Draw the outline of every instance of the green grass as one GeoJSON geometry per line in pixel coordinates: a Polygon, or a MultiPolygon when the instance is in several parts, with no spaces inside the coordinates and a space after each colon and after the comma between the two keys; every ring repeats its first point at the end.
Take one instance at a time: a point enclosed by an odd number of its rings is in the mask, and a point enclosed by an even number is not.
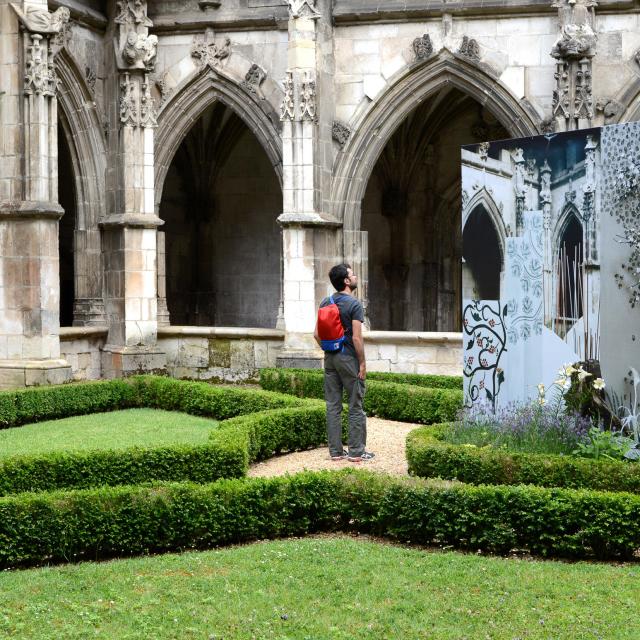
{"type": "Polygon", "coordinates": [[[217,422],[212,420],[181,413],[150,409],[132,409],[88,415],[31,424],[9,429],[0,430],[0,458],[8,456],[38,454],[56,451],[82,451],[100,449],[120,449],[138,446],[142,447],[161,446],[168,444],[202,444],[207,442],[211,428],[216,426],[217,422]]]}
{"type": "Polygon", "coordinates": [[[348,538],[318,537],[261,543],[219,550],[0,573],[0,638],[43,639],[117,638],[122,639],[308,639],[372,638],[450,640],[581,639],[634,640],[640,637],[640,620],[635,614],[640,566],[536,561],[426,551],[348,538]]]}

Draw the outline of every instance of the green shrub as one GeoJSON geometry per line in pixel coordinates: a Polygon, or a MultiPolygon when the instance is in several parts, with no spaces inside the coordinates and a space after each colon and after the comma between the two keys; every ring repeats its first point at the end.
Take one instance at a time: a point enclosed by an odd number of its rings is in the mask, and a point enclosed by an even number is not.
{"type": "Polygon", "coordinates": [[[593,460],[567,456],[511,452],[500,449],[445,443],[438,439],[446,428],[446,424],[413,430],[407,438],[407,456],[410,473],[416,476],[459,480],[466,483],[499,485],[534,484],[543,487],[587,488],[604,491],[640,493],[640,466],[626,462],[607,460],[593,460]]]}
{"type": "Polygon", "coordinates": [[[183,412],[222,420],[240,415],[271,409],[301,406],[302,403],[289,395],[251,389],[247,389],[228,387],[217,387],[204,382],[195,382],[155,376],[141,376],[131,379],[135,387],[138,406],[183,412]]]}
{"type": "Polygon", "coordinates": [[[136,405],[136,394],[131,384],[122,380],[103,381],[34,388],[22,390],[0,392],[0,427],[10,427],[40,421],[121,409],[136,405]]]}
{"type": "Polygon", "coordinates": [[[423,387],[461,390],[463,385],[462,376],[456,376],[417,374],[410,374],[383,372],[373,372],[367,372],[367,379],[375,381],[397,383],[423,387]]]}
{"type": "MultiPolygon", "coordinates": [[[[287,402],[293,401],[300,406],[268,410],[228,419],[212,430],[209,443],[205,445],[179,445],[79,452],[65,452],[0,458],[0,495],[31,491],[43,491],[57,489],[86,488],[104,485],[112,486],[157,481],[191,481],[205,483],[221,478],[245,476],[249,463],[286,451],[293,451],[326,444],[326,420],[324,403],[313,401],[301,401],[284,396],[287,402]]],[[[207,410],[218,417],[222,411],[239,411],[237,389],[228,388],[216,389],[213,395],[210,387],[175,381],[190,392],[185,395],[189,408],[205,416],[207,410]],[[202,392],[200,401],[195,397],[202,392]]],[[[244,391],[242,396],[256,394],[258,398],[246,403],[250,406],[267,406],[272,402],[278,405],[283,398],[266,392],[244,391]]],[[[135,382],[147,389],[154,389],[153,399],[163,408],[172,403],[156,390],[175,390],[172,386],[156,385],[153,379],[148,387],[145,380],[135,382]]],[[[150,399],[142,394],[142,401],[150,399]]]]}
{"type": "Polygon", "coordinates": [[[640,496],[532,487],[482,487],[386,477],[361,471],[306,473],[274,479],[223,480],[205,485],[186,483],[139,487],[103,488],[83,491],[29,494],[0,498],[0,566],[4,567],[207,547],[284,536],[298,536],[321,531],[358,531],[414,543],[449,545],[467,549],[506,552],[514,548],[545,556],[573,557],[628,558],[640,545],[640,496]]]}
{"type": "MultiPolygon", "coordinates": [[[[455,389],[437,389],[404,384],[367,380],[364,407],[367,414],[393,420],[429,424],[454,419],[462,405],[462,391],[455,389]]],[[[323,373],[315,370],[276,369],[262,369],[260,373],[260,383],[263,388],[306,398],[324,398],[323,373]]]]}

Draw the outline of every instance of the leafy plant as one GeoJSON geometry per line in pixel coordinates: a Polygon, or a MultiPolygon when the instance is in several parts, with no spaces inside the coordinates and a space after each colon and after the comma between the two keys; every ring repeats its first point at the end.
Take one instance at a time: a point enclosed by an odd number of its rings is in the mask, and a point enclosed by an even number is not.
{"type": "Polygon", "coordinates": [[[632,445],[626,453],[625,458],[632,460],[640,460],[640,373],[632,366],[629,373],[631,377],[631,391],[628,405],[625,405],[619,396],[614,392],[607,393],[606,405],[610,412],[619,422],[621,429],[621,433],[628,435],[632,441],[632,445]]]}
{"type": "Polygon", "coordinates": [[[588,441],[579,443],[573,453],[582,457],[592,458],[597,460],[604,458],[615,460],[624,458],[629,450],[633,446],[631,440],[621,434],[601,429],[597,427],[591,427],[588,432],[588,441]]]}

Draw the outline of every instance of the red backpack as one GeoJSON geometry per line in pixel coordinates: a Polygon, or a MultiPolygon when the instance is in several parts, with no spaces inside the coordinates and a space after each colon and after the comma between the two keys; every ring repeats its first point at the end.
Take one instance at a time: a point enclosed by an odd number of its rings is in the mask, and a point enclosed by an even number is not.
{"type": "Polygon", "coordinates": [[[342,351],[345,339],[344,329],[341,321],[339,308],[335,302],[333,296],[329,296],[330,304],[320,308],[319,307],[317,319],[317,332],[320,339],[320,344],[323,351],[331,353],[342,351]]]}

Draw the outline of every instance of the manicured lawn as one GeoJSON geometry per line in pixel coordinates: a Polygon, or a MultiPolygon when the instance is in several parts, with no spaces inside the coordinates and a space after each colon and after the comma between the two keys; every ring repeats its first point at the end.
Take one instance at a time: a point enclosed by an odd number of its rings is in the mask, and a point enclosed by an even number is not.
{"type": "Polygon", "coordinates": [[[0,638],[61,639],[95,638],[146,639],[321,639],[370,638],[451,640],[516,639],[637,639],[640,635],[640,621],[636,614],[640,565],[577,564],[484,557],[447,552],[429,552],[349,538],[322,537],[268,542],[220,550],[0,573],[0,638]]]}
{"type": "Polygon", "coordinates": [[[131,409],[126,410],[94,414],[32,424],[9,429],[0,430],[0,457],[27,454],[37,454],[55,451],[79,451],[97,449],[116,449],[137,446],[146,447],[180,443],[187,444],[199,444],[207,442],[210,430],[218,424],[212,420],[181,413],[149,409],[131,409]]]}

